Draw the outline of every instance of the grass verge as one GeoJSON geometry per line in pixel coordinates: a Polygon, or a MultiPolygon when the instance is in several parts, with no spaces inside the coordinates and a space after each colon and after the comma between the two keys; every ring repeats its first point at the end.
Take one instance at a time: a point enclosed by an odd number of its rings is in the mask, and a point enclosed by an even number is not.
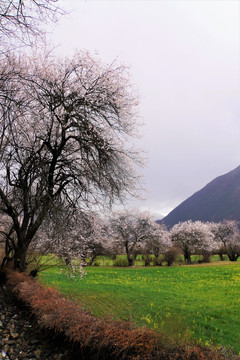
{"type": "Polygon", "coordinates": [[[174,337],[176,341],[185,340],[194,340],[201,345],[223,347],[232,347],[238,354],[240,350],[239,340],[240,328],[240,319],[239,315],[240,305],[240,265],[227,262],[225,266],[212,265],[204,266],[185,266],[169,268],[162,267],[158,268],[111,268],[95,267],[86,269],[87,274],[82,280],[74,281],[59,273],[57,268],[50,269],[40,274],[40,282],[58,288],[60,292],[79,302],[84,310],[90,311],[96,317],[124,321],[129,320],[137,326],[146,326],[160,333],[165,333],[174,337]]]}
{"type": "MultiPolygon", "coordinates": [[[[84,311],[74,303],[68,300],[58,293],[55,289],[42,287],[37,281],[22,273],[11,272],[7,274],[7,283],[17,298],[26,303],[37,318],[40,326],[44,329],[52,330],[56,333],[64,334],[69,341],[75,345],[79,350],[79,354],[84,354],[89,359],[110,360],[119,359],[138,360],[213,360],[230,359],[228,354],[197,345],[193,346],[182,344],[177,345],[166,340],[165,336],[162,337],[158,334],[149,329],[141,329],[133,328],[129,322],[120,322],[106,321],[94,318],[91,314],[84,311]]],[[[231,356],[232,360],[240,357],[231,356]]]]}

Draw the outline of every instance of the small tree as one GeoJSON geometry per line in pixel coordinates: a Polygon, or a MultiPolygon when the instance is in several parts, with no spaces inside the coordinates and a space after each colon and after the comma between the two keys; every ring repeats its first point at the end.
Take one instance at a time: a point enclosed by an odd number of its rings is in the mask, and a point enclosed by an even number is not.
{"type": "Polygon", "coordinates": [[[118,245],[123,248],[127,256],[129,266],[132,266],[137,254],[141,248],[145,245],[146,241],[150,241],[150,239],[161,242],[163,248],[163,237],[162,239],[162,243],[160,239],[161,233],[161,229],[159,225],[146,213],[135,210],[124,210],[126,211],[116,212],[111,220],[111,224],[113,232],[113,236],[118,245]]]}
{"type": "Polygon", "coordinates": [[[91,213],[89,220],[91,221],[88,233],[84,240],[85,247],[84,258],[86,264],[86,256],[89,260],[88,265],[92,265],[97,257],[98,256],[106,256],[111,255],[111,251],[109,247],[108,226],[107,228],[106,221],[102,218],[100,218],[96,213],[91,213]]]}
{"type": "Polygon", "coordinates": [[[67,207],[60,206],[54,209],[54,212],[48,213],[33,239],[29,247],[29,252],[31,256],[34,251],[38,257],[38,255],[53,254],[64,261],[65,265],[70,266],[72,258],[76,257],[81,259],[85,249],[84,239],[87,235],[89,231],[90,222],[86,214],[72,211],[67,207]]]}
{"type": "Polygon", "coordinates": [[[166,229],[168,228],[163,224],[159,224],[153,220],[151,221],[152,231],[147,238],[145,242],[145,253],[149,254],[153,254],[156,258],[158,258],[160,254],[164,254],[171,246],[170,232],[166,229]]]}
{"type": "Polygon", "coordinates": [[[179,254],[178,249],[177,249],[173,247],[170,248],[165,252],[164,257],[162,261],[166,261],[168,266],[171,266],[176,259],[178,254],[179,254]]]}
{"type": "Polygon", "coordinates": [[[211,251],[214,247],[213,235],[210,229],[209,224],[198,221],[193,222],[190,220],[185,222],[181,222],[175,225],[174,226],[171,231],[171,237],[173,244],[179,247],[183,251],[185,262],[189,264],[191,263],[191,256],[195,250],[204,250],[211,251]]]}
{"type": "Polygon", "coordinates": [[[86,264],[86,257],[90,258],[90,266],[98,255],[107,254],[107,249],[105,246],[107,238],[106,235],[106,231],[103,220],[95,213],[89,211],[84,213],[74,210],[73,212],[68,208],[60,207],[54,211],[53,216],[46,217],[43,223],[31,244],[29,250],[29,256],[27,256],[27,263],[31,257],[37,266],[36,271],[38,271],[42,262],[37,262],[39,255],[52,254],[63,262],[70,269],[74,270],[86,264]],[[32,255],[36,253],[36,257],[32,255]]]}
{"type": "Polygon", "coordinates": [[[6,257],[13,259],[15,269],[26,270],[26,256],[29,246],[46,217],[60,204],[71,209],[77,208],[82,211],[92,206],[112,204],[115,199],[124,199],[125,195],[135,193],[136,178],[133,168],[134,163],[138,162],[137,153],[131,147],[132,143],[129,139],[136,134],[135,109],[137,102],[128,78],[126,68],[115,63],[109,66],[102,64],[100,60],[92,58],[87,52],[78,52],[73,59],[57,60],[50,57],[36,59],[31,57],[7,57],[1,65],[0,74],[0,203],[0,214],[8,216],[10,220],[11,238],[6,248],[6,257]]]}
{"type": "Polygon", "coordinates": [[[129,266],[132,266],[135,258],[136,249],[140,244],[142,239],[140,234],[137,232],[136,227],[137,218],[138,214],[134,211],[131,212],[127,210],[123,211],[115,212],[110,220],[110,224],[112,232],[110,235],[120,249],[121,248],[126,253],[129,266]]]}
{"type": "Polygon", "coordinates": [[[218,252],[220,256],[220,257],[222,261],[222,258],[223,254],[227,254],[228,257],[230,261],[236,261],[240,255],[240,238],[239,225],[237,221],[233,220],[224,220],[221,222],[212,224],[212,231],[214,235],[217,245],[218,252]]]}

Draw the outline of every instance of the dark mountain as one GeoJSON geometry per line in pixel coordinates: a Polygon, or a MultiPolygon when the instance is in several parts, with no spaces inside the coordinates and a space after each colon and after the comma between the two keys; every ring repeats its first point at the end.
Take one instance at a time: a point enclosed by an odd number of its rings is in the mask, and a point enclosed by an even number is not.
{"type": "Polygon", "coordinates": [[[164,222],[168,227],[172,227],[175,224],[181,221],[191,220],[210,221],[218,222],[224,219],[240,220],[240,166],[235,169],[223,175],[216,178],[200,190],[187,199],[169,213],[166,217],[158,222],[164,222]]]}

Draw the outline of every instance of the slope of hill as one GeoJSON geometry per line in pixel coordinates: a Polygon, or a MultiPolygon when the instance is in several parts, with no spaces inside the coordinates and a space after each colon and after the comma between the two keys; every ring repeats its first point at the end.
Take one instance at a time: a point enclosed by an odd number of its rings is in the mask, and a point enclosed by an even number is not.
{"type": "Polygon", "coordinates": [[[175,224],[181,221],[191,220],[210,221],[218,222],[224,219],[231,219],[240,220],[240,165],[237,168],[223,175],[216,178],[200,190],[187,199],[169,213],[166,217],[158,222],[164,222],[167,226],[171,227],[175,224]]]}

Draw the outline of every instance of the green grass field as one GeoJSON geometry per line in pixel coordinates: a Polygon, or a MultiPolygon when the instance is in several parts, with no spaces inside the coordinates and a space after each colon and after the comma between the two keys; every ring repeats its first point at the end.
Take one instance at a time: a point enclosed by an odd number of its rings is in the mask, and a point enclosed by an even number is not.
{"type": "Polygon", "coordinates": [[[39,274],[40,280],[48,285],[53,285],[69,297],[75,299],[87,310],[98,317],[126,320],[130,320],[138,326],[147,326],[158,331],[163,331],[178,338],[194,339],[202,344],[209,345],[213,344],[226,347],[233,347],[235,351],[240,352],[240,263],[224,263],[213,265],[166,267],[113,268],[101,267],[92,267],[86,268],[86,276],[81,280],[75,281],[59,273],[58,268],[51,268],[39,274]]]}

